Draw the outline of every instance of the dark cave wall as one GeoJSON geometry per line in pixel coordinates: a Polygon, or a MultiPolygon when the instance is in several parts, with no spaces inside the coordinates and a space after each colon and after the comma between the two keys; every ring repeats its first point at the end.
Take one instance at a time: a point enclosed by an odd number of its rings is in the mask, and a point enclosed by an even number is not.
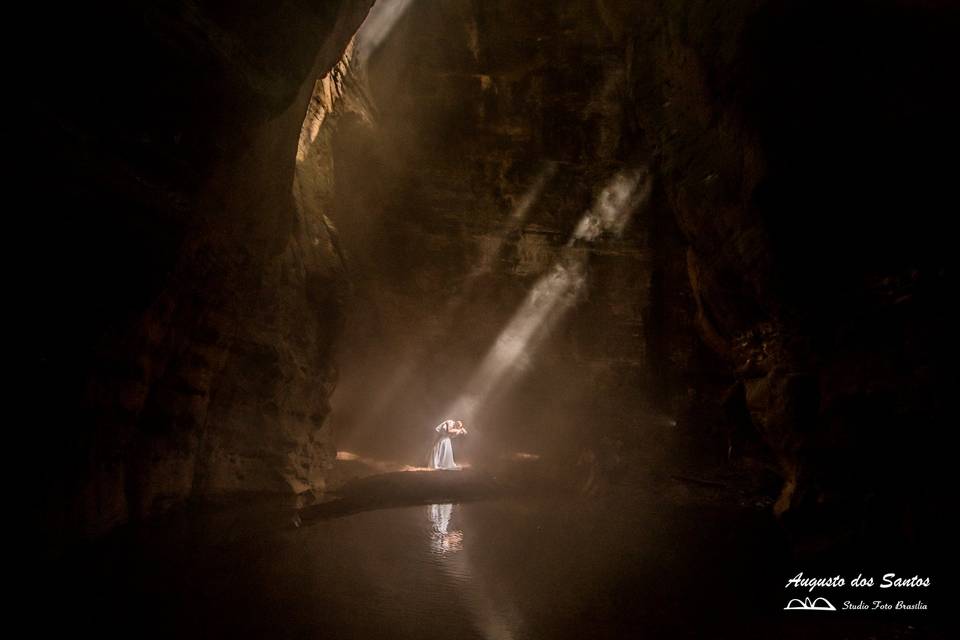
{"type": "Polygon", "coordinates": [[[630,99],[635,133],[654,147],[664,187],[688,246],[688,263],[701,335],[740,381],[729,402],[738,403],[778,460],[785,483],[776,511],[842,530],[891,518],[899,534],[908,533],[943,488],[948,361],[940,346],[956,316],[948,312],[950,266],[945,205],[953,200],[950,176],[956,171],[958,93],[949,61],[957,59],[958,7],[948,2],[603,2],[611,21],[622,25],[631,78],[630,99]]]}
{"type": "Polygon", "coordinates": [[[272,4],[197,2],[108,3],[95,8],[77,6],[43,18],[45,48],[29,61],[34,74],[27,88],[33,137],[25,141],[26,191],[42,196],[30,233],[51,238],[31,288],[28,369],[34,406],[42,407],[36,435],[50,455],[51,472],[43,480],[42,521],[64,535],[101,532],[118,523],[160,511],[191,496],[241,490],[298,492],[322,487],[322,469],[330,460],[327,398],[336,376],[329,350],[340,323],[341,265],[323,220],[299,215],[291,193],[298,136],[315,79],[334,67],[372,2],[346,0],[320,3],[292,1],[272,4]]]}

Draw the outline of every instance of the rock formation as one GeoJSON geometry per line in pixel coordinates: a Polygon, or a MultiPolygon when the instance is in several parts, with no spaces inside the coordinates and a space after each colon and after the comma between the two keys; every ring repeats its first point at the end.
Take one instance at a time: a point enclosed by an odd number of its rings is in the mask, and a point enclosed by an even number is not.
{"type": "Polygon", "coordinates": [[[777,457],[785,484],[775,509],[806,528],[851,532],[893,516],[901,534],[918,525],[905,496],[917,492],[938,493],[945,461],[928,447],[942,447],[948,365],[938,345],[945,333],[947,280],[942,203],[949,201],[950,151],[958,140],[957,97],[943,61],[957,56],[956,43],[948,34],[957,28],[960,15],[951,3],[733,2],[646,3],[639,17],[631,3],[605,2],[615,21],[637,25],[626,37],[631,71],[631,103],[636,132],[657,148],[658,166],[672,210],[688,244],[688,262],[701,336],[729,365],[754,426],[777,457]]]}
{"type": "Polygon", "coordinates": [[[315,81],[337,64],[372,0],[348,0],[321,3],[292,1],[268,6],[186,2],[112,3],[96,8],[73,6],[46,25],[46,43],[28,90],[36,128],[28,149],[28,185],[34,194],[47,193],[34,238],[56,231],[35,277],[28,376],[49,430],[41,434],[51,469],[44,482],[44,522],[58,533],[98,533],[126,520],[153,514],[193,496],[230,491],[301,491],[322,486],[322,470],[331,458],[327,399],[336,379],[329,350],[341,321],[337,299],[342,269],[324,220],[297,213],[291,191],[298,137],[315,81]],[[49,61],[57,80],[39,68],[49,61]]]}

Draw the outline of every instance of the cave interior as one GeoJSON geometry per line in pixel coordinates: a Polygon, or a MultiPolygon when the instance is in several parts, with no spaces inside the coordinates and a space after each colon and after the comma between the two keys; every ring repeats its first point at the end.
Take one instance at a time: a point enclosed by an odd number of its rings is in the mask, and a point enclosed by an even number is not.
{"type": "Polygon", "coordinates": [[[22,296],[24,406],[35,408],[21,453],[43,469],[26,518],[39,560],[26,589],[31,606],[64,613],[38,624],[115,636],[212,637],[422,637],[426,632],[478,638],[658,637],[938,637],[946,604],[936,590],[902,589],[898,599],[927,601],[930,611],[868,616],[840,611],[830,626],[784,614],[785,582],[796,574],[897,573],[941,578],[953,535],[945,506],[952,503],[948,345],[956,324],[949,227],[960,144],[959,7],[951,1],[635,0],[287,0],[277,3],[194,0],[111,1],[58,8],[30,18],[31,48],[23,65],[26,122],[16,134],[27,225],[17,263],[29,266],[22,296]],[[461,472],[426,471],[436,423],[461,418],[469,433],[452,444],[461,472]]]}

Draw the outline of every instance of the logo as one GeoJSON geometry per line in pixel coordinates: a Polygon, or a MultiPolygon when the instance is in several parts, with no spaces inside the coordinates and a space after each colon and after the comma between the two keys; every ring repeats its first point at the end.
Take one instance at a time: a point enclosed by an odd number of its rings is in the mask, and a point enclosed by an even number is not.
{"type": "Polygon", "coordinates": [[[802,600],[798,599],[791,599],[783,610],[809,610],[832,611],[836,611],[835,607],[824,597],[818,597],[812,600],[809,597],[802,600]]]}

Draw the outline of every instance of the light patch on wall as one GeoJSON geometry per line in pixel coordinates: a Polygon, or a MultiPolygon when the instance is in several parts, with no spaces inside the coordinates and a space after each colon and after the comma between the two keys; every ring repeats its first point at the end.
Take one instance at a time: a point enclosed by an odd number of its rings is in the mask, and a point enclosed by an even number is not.
{"type": "Polygon", "coordinates": [[[613,177],[598,196],[592,209],[583,216],[573,234],[573,240],[593,242],[606,232],[618,237],[622,234],[633,213],[639,205],[649,197],[651,182],[645,170],[640,169],[630,172],[620,173],[613,177]]]}

